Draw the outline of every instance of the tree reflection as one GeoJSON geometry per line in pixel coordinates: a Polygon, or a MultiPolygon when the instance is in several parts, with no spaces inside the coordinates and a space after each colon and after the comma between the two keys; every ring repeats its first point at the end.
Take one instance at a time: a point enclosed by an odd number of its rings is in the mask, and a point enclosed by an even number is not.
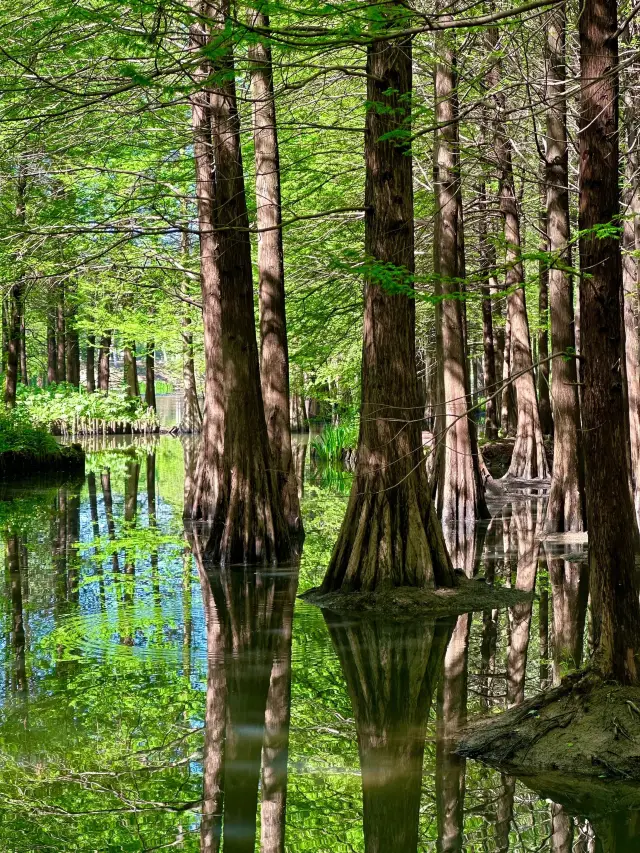
{"type": "Polygon", "coordinates": [[[324,615],[349,691],[356,724],[362,779],[365,853],[415,853],[418,847],[419,822],[423,757],[428,717],[452,628],[450,619],[392,623],[365,618],[348,620],[326,610],[324,615]]]}

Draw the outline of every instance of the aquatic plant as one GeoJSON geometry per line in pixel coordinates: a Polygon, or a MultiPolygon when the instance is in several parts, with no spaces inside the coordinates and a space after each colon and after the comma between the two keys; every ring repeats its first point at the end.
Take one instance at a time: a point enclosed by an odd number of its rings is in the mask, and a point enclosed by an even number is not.
{"type": "Polygon", "coordinates": [[[326,462],[338,462],[343,460],[347,451],[353,450],[357,447],[359,424],[358,419],[354,418],[340,425],[326,425],[321,433],[313,439],[312,446],[317,458],[326,462]]]}

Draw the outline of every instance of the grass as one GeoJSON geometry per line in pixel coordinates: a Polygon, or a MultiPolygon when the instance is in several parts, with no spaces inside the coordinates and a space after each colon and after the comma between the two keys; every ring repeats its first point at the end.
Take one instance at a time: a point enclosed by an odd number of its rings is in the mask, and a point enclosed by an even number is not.
{"type": "Polygon", "coordinates": [[[346,451],[357,448],[359,425],[358,419],[354,418],[338,426],[326,425],[320,434],[312,442],[312,446],[318,458],[324,462],[333,463],[342,461],[346,451]]]}

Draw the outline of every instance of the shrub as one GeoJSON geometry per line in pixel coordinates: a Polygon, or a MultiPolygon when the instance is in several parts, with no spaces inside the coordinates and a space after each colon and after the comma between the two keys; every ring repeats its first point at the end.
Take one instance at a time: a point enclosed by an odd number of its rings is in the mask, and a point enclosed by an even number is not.
{"type": "Polygon", "coordinates": [[[11,451],[28,453],[37,457],[59,452],[59,446],[52,434],[44,425],[33,423],[27,410],[23,407],[17,407],[12,410],[0,409],[0,453],[11,451]]]}

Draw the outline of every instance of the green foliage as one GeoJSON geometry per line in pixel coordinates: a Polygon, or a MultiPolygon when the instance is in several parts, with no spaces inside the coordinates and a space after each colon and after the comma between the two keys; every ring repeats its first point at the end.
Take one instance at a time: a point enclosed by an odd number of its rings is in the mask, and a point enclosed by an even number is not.
{"type": "Polygon", "coordinates": [[[59,446],[51,433],[42,423],[33,421],[28,410],[19,406],[12,410],[0,410],[0,452],[14,451],[27,453],[37,456],[42,456],[58,452],[59,446]]]}
{"type": "Polygon", "coordinates": [[[357,448],[359,425],[358,418],[352,418],[343,424],[335,425],[326,425],[320,434],[313,439],[312,446],[317,456],[321,461],[333,463],[342,461],[346,451],[357,448]]]}
{"type": "Polygon", "coordinates": [[[79,420],[96,421],[100,423],[123,422],[141,429],[145,426],[150,429],[157,425],[157,418],[154,412],[148,408],[140,398],[131,398],[127,396],[125,388],[106,392],[97,391],[91,394],[65,383],[60,385],[53,384],[45,388],[18,386],[17,399],[17,411],[23,411],[38,425],[55,426],[69,432],[79,420]]]}

